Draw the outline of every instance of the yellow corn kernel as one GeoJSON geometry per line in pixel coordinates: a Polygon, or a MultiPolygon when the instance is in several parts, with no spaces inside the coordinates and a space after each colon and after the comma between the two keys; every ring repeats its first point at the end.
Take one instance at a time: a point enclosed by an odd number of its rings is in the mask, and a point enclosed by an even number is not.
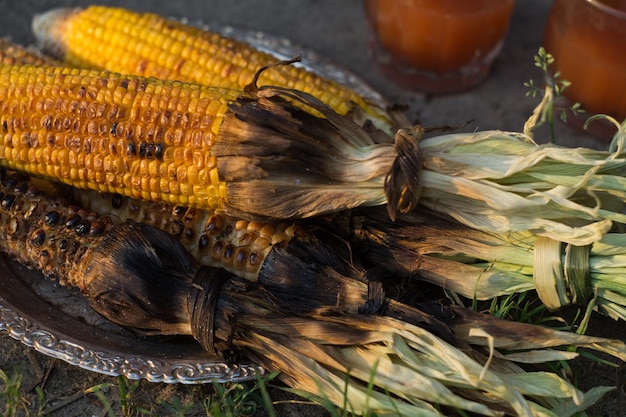
{"type": "Polygon", "coordinates": [[[244,93],[239,91],[196,86],[174,82],[103,72],[55,67],[0,66],[0,165],[38,175],[43,175],[77,187],[118,193],[133,197],[207,208],[223,206],[226,188],[216,168],[216,160],[210,153],[228,104],[244,93]],[[179,98],[176,109],[169,108],[167,104],[179,98]],[[52,98],[53,104],[46,104],[52,98]]]}
{"type": "MultiPolygon", "coordinates": [[[[91,6],[84,9],[55,9],[36,17],[33,23],[34,30],[42,45],[65,60],[69,65],[85,68],[94,68],[166,79],[174,79],[207,85],[239,89],[250,83],[259,68],[276,62],[276,58],[249,45],[188,25],[150,13],[139,14],[125,9],[102,6],[91,6]]],[[[332,80],[322,77],[303,68],[289,65],[272,68],[261,75],[258,85],[272,85],[301,90],[311,94],[332,107],[341,115],[351,114],[359,123],[367,119],[390,134],[392,119],[383,107],[332,80]]]]}

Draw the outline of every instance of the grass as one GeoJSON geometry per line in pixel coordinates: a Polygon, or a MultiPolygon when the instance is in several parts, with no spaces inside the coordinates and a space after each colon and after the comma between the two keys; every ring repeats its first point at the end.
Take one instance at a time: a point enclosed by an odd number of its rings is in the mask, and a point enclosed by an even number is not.
{"type": "Polygon", "coordinates": [[[23,410],[27,416],[41,416],[45,415],[43,410],[45,402],[45,393],[40,387],[35,387],[36,399],[35,406],[29,412],[31,402],[22,396],[21,388],[22,388],[23,375],[18,368],[9,374],[0,369],[0,411],[4,417],[12,417],[20,415],[23,410]]]}
{"type": "Polygon", "coordinates": [[[545,78],[544,81],[550,90],[549,94],[545,88],[536,86],[532,79],[524,83],[524,86],[528,88],[527,96],[537,97],[544,93],[548,94],[542,108],[539,121],[538,126],[544,122],[548,122],[550,133],[552,143],[556,143],[556,139],[554,121],[554,116],[555,112],[559,113],[559,118],[566,123],[569,112],[573,117],[585,113],[580,103],[575,103],[568,107],[559,107],[555,104],[563,97],[563,93],[571,84],[569,81],[562,79],[559,71],[552,73],[549,68],[554,62],[554,57],[541,46],[534,58],[534,65],[542,70],[545,78]]]}
{"type": "MultiPolygon", "coordinates": [[[[305,393],[300,393],[273,382],[279,372],[270,373],[254,381],[239,383],[171,386],[164,384],[154,384],[141,380],[129,380],[124,377],[111,378],[111,382],[100,383],[80,389],[75,393],[57,398],[49,398],[44,389],[36,386],[34,397],[24,385],[24,371],[17,367],[10,371],[0,370],[0,416],[5,417],[25,416],[30,417],[59,416],[72,415],[71,406],[75,403],[87,401],[95,402],[100,410],[99,417],[156,417],[165,416],[184,417],[188,416],[233,417],[239,416],[276,417],[280,415],[277,410],[277,406],[304,406],[313,412],[309,415],[336,417],[349,417],[353,415],[350,411],[338,408],[322,399],[314,399],[305,393]],[[272,396],[288,397],[275,401],[272,396]],[[153,390],[159,386],[164,389],[153,390]]],[[[374,413],[365,417],[377,417],[374,413]]]]}
{"type": "MultiPolygon", "coordinates": [[[[86,402],[100,410],[98,417],[149,417],[172,416],[176,417],[191,416],[232,417],[237,416],[274,417],[278,416],[277,407],[295,405],[318,408],[314,415],[326,415],[345,417],[350,415],[330,405],[326,408],[318,406],[303,398],[297,398],[293,395],[286,399],[274,400],[273,396],[284,397],[288,390],[274,380],[279,373],[270,373],[254,381],[238,383],[195,385],[179,385],[155,384],[144,381],[130,380],[123,377],[102,377],[109,381],[78,389],[75,393],[56,397],[38,386],[30,391],[24,384],[25,376],[30,370],[17,367],[9,371],[0,369],[0,417],[34,417],[75,415],[72,410],[83,407],[86,402]]],[[[70,366],[62,363],[61,367],[70,366]]]]}
{"type": "Polygon", "coordinates": [[[277,415],[268,392],[268,384],[276,377],[277,373],[272,373],[249,383],[232,383],[201,386],[185,386],[173,393],[169,399],[157,399],[143,391],[149,383],[144,381],[132,381],[122,377],[113,378],[114,382],[105,382],[82,389],[78,393],[55,400],[49,399],[43,389],[35,387],[36,395],[34,402],[23,385],[24,373],[19,367],[9,372],[0,370],[0,415],[7,417],[27,416],[32,417],[41,417],[51,415],[62,415],[63,409],[68,407],[74,402],[91,395],[101,406],[101,416],[111,417],[168,416],[210,416],[219,417],[263,415],[273,417],[277,415]],[[259,410],[266,410],[259,415],[259,410]]]}
{"type": "MultiPolygon", "coordinates": [[[[278,413],[277,406],[308,406],[309,413],[303,414],[298,410],[287,414],[291,416],[308,416],[351,417],[355,415],[349,410],[336,407],[322,398],[316,398],[305,392],[301,392],[272,383],[278,372],[271,373],[254,381],[243,383],[236,383],[178,386],[173,392],[169,392],[168,399],[157,399],[154,395],[145,393],[156,386],[172,387],[164,384],[153,384],[145,381],[129,380],[123,377],[111,378],[114,382],[99,383],[80,390],[73,394],[55,400],[47,397],[43,389],[36,387],[36,402],[31,399],[22,383],[25,375],[21,369],[17,368],[10,372],[0,371],[0,417],[14,417],[21,416],[34,417],[75,415],[71,405],[75,402],[84,401],[89,396],[93,402],[98,402],[99,414],[91,414],[100,417],[118,417],[165,416],[184,417],[188,416],[233,417],[241,416],[274,417],[285,415],[278,413]],[[270,396],[281,392],[294,395],[282,400],[273,400],[270,396]]],[[[366,412],[363,417],[377,417],[376,413],[366,412]]],[[[164,392],[159,390],[158,397],[162,397],[164,392]]],[[[460,410],[456,410],[461,415],[467,415],[460,410]]]]}

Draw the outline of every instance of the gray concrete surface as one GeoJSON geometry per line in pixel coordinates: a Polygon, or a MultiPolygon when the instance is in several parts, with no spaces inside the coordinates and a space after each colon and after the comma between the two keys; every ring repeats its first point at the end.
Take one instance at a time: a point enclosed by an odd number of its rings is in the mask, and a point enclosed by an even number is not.
{"type": "MultiPolygon", "coordinates": [[[[520,130],[538,100],[524,96],[527,90],[522,84],[532,78],[541,83],[542,75],[533,65],[533,57],[541,43],[546,16],[551,2],[547,0],[518,0],[511,26],[502,52],[496,63],[491,77],[481,86],[462,94],[434,97],[400,89],[380,75],[372,62],[368,49],[368,31],[360,0],[188,0],[176,1],[100,0],[101,4],[120,5],[138,10],[155,12],[176,17],[186,17],[258,31],[287,38],[307,50],[313,50],[331,59],[336,63],[356,73],[391,101],[410,105],[409,114],[418,117],[427,126],[461,124],[470,119],[475,120],[465,130],[490,129],[520,130]]],[[[53,7],[87,5],[91,1],[31,0],[0,0],[0,36],[9,36],[20,44],[33,42],[29,24],[33,14],[53,7]]],[[[557,134],[560,143],[600,148],[606,145],[558,123],[557,134]]],[[[5,335],[0,335],[0,368],[25,355],[24,351],[5,335]]],[[[608,398],[601,407],[595,408],[595,413],[616,416],[625,408],[624,394],[620,392],[608,398]]],[[[621,373],[604,367],[593,380],[595,368],[589,375],[588,383],[592,385],[598,383],[606,384],[615,383],[621,373]]],[[[610,327],[624,325],[597,318],[597,329],[610,333],[610,327]]],[[[68,368],[65,373],[73,378],[93,378],[81,371],[68,368]]],[[[546,142],[547,131],[541,130],[536,140],[546,142]]]]}

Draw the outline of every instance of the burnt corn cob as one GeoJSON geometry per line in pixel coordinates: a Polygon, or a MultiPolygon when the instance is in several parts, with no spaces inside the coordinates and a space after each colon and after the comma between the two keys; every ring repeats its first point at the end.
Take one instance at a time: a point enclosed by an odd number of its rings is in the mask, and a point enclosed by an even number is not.
{"type": "Polygon", "coordinates": [[[218,210],[209,211],[143,200],[132,199],[115,194],[73,189],[72,196],[81,206],[101,214],[105,214],[117,221],[132,220],[139,223],[145,223],[162,230],[177,238],[191,255],[202,265],[220,267],[248,280],[257,281],[260,268],[274,245],[288,241],[294,236],[295,224],[286,222],[268,222],[250,221],[229,216],[218,210]]]}
{"type": "MultiPolygon", "coordinates": [[[[349,308],[356,311],[355,305],[363,304],[362,293],[342,290],[343,286],[351,288],[350,280],[362,280],[366,273],[350,254],[349,243],[343,239],[344,231],[340,231],[334,226],[324,220],[315,223],[273,222],[249,221],[229,216],[219,210],[209,211],[127,198],[120,195],[73,189],[69,191],[69,196],[81,206],[112,218],[117,223],[130,221],[147,225],[166,232],[178,241],[200,265],[222,268],[242,278],[261,283],[269,288],[275,288],[288,295],[298,296],[305,291],[322,292],[325,303],[349,308]],[[336,275],[338,271],[345,276],[336,275]]],[[[393,304],[389,311],[395,312],[393,304]]],[[[338,216],[345,221],[344,214],[338,216]]]]}
{"type": "MultiPolygon", "coordinates": [[[[153,238],[162,244],[159,254],[150,252],[149,237],[132,232],[142,226],[129,223],[116,224],[110,216],[103,216],[69,203],[65,198],[49,197],[42,192],[26,177],[16,172],[0,170],[0,249],[24,265],[41,271],[45,277],[57,280],[61,285],[78,288],[88,299],[95,310],[106,313],[114,301],[103,302],[96,297],[114,294],[120,289],[108,276],[101,273],[109,261],[129,272],[139,267],[155,281],[146,283],[153,288],[148,293],[157,294],[160,288],[158,273],[167,276],[175,271],[195,262],[182,248],[175,245],[167,246],[171,242],[160,236],[153,238]],[[112,246],[110,242],[115,239],[123,241],[126,245],[112,246]],[[151,264],[146,264],[146,256],[153,255],[151,264]],[[183,263],[172,265],[169,257],[183,263]],[[137,249],[130,254],[128,245],[137,249]],[[95,285],[93,281],[104,284],[95,285]]],[[[160,334],[181,334],[186,326],[180,323],[187,320],[187,313],[178,311],[180,299],[171,291],[156,297],[159,306],[142,305],[145,310],[122,311],[116,310],[117,314],[128,317],[140,330],[154,327],[157,321],[160,334]],[[159,317],[155,318],[153,309],[163,309],[159,317]]],[[[110,297],[118,301],[124,298],[118,295],[110,297]]]]}
{"type": "Polygon", "coordinates": [[[416,172],[402,172],[405,167],[419,171],[422,165],[418,149],[409,138],[404,144],[376,143],[368,133],[348,119],[338,115],[311,96],[301,92],[273,87],[240,91],[107,72],[54,67],[4,66],[0,68],[0,165],[63,182],[76,187],[210,210],[221,207],[230,215],[272,218],[301,218],[357,206],[384,204],[390,194],[388,208],[403,210],[416,201],[419,178],[416,172]],[[295,100],[325,115],[318,117],[291,103],[295,100]],[[387,184],[400,192],[388,193],[387,184]],[[402,161],[396,166],[396,157],[402,161]]]}
{"type": "MultiPolygon", "coordinates": [[[[167,79],[172,79],[214,86],[241,89],[251,82],[257,69],[277,61],[276,57],[256,49],[248,44],[150,13],[137,13],[126,9],[102,6],[91,6],[84,9],[55,9],[36,17],[33,22],[34,31],[42,46],[73,67],[104,69],[113,71],[167,79]]],[[[300,67],[284,66],[273,68],[263,73],[259,80],[260,85],[275,85],[304,91],[313,95],[343,115],[349,114],[359,121],[370,120],[378,127],[391,134],[391,118],[384,108],[343,85],[300,67]]]]}
{"type": "Polygon", "coordinates": [[[84,272],[79,266],[82,258],[92,245],[97,245],[101,238],[112,228],[114,223],[109,216],[101,216],[94,212],[69,203],[69,201],[61,197],[53,198],[47,196],[21,174],[0,170],[0,240],[1,250],[10,254],[22,263],[40,270],[48,277],[58,279],[62,285],[79,286],[84,272]]]}
{"type": "MultiPolygon", "coordinates": [[[[52,197],[38,190],[37,185],[24,174],[0,169],[0,251],[7,253],[23,264],[39,270],[48,278],[56,279],[61,285],[76,287],[90,298],[96,297],[94,280],[98,282],[99,290],[104,292],[117,288],[112,283],[117,279],[99,271],[133,266],[142,270],[151,269],[158,275],[177,274],[176,267],[168,264],[171,259],[187,259],[187,265],[198,265],[196,260],[172,234],[158,234],[159,230],[149,224],[128,220],[121,222],[112,215],[102,215],[60,197],[52,197]],[[146,232],[159,237],[158,246],[165,252],[149,255],[163,257],[163,262],[152,265],[142,265],[141,252],[150,250],[151,243],[133,235],[139,229],[139,236],[146,232]],[[113,241],[122,243],[111,246],[113,241]]],[[[356,311],[367,299],[367,285],[360,281],[366,273],[351,256],[347,243],[335,235],[336,231],[317,227],[301,226],[288,231],[290,237],[273,245],[263,253],[245,252],[249,261],[253,260],[256,271],[255,280],[268,288],[280,291],[281,296],[298,298],[308,293],[314,294],[316,302],[356,311]]],[[[232,266],[232,257],[222,257],[223,262],[214,258],[209,267],[232,266]]],[[[404,314],[398,304],[391,302],[385,307],[390,315],[404,314]]],[[[165,305],[150,307],[157,309],[166,308],[172,301],[164,301],[165,305]]],[[[242,247],[248,237],[244,236],[240,242],[230,241],[242,247]]],[[[428,319],[419,315],[413,319],[423,321],[428,319]]],[[[265,232],[259,232],[260,239],[265,239],[265,232]]],[[[171,280],[177,277],[160,278],[171,280]]],[[[155,278],[154,286],[159,285],[155,278]]]]}

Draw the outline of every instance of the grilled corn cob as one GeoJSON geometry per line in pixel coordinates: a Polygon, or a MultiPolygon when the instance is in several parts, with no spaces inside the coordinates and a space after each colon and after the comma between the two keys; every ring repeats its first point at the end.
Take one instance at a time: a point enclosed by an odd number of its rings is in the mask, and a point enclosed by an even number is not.
{"type": "Polygon", "coordinates": [[[0,38],[0,65],[61,65],[61,62],[51,57],[46,56],[31,48],[27,48],[12,42],[5,38],[0,38]]]}
{"type": "Polygon", "coordinates": [[[288,241],[293,237],[295,224],[285,222],[260,222],[234,218],[218,210],[208,211],[163,203],[132,199],[115,194],[73,189],[72,196],[81,206],[101,214],[105,214],[118,221],[132,220],[136,222],[147,224],[167,232],[178,239],[195,259],[202,265],[221,267],[239,276],[253,281],[257,281],[260,268],[274,245],[288,241]]]}
{"type": "MultiPolygon", "coordinates": [[[[206,209],[223,208],[231,214],[277,218],[299,218],[361,205],[381,204],[385,202],[384,184],[399,151],[392,144],[375,142],[367,132],[303,93],[271,87],[247,92],[105,72],[53,67],[5,66],[0,69],[0,165],[57,180],[77,187],[116,193],[132,197],[206,209]],[[314,109],[325,113],[326,118],[319,118],[291,104],[288,99],[299,100],[314,109]]],[[[418,179],[415,173],[403,173],[400,179],[412,183],[418,179]]]]}
{"type": "Polygon", "coordinates": [[[22,263],[41,270],[47,277],[58,279],[62,285],[76,286],[80,284],[84,270],[78,267],[82,258],[91,246],[99,244],[101,238],[112,228],[114,223],[109,216],[100,216],[94,212],[71,204],[64,198],[49,198],[31,183],[27,182],[23,176],[2,170],[0,175],[0,238],[2,250],[10,254],[22,263]]]}
{"type": "Polygon", "coordinates": [[[82,72],[72,69],[4,66],[0,74],[0,111],[2,142],[0,156],[5,166],[27,172],[61,180],[78,187],[107,191],[125,192],[136,198],[160,200],[182,197],[181,203],[197,204],[203,198],[208,206],[214,206],[226,195],[217,175],[215,159],[209,155],[209,145],[213,143],[228,101],[234,101],[239,94],[235,92],[194,88],[174,83],[147,82],[143,79],[103,73],[82,72]],[[198,192],[196,196],[191,194],[195,185],[198,192]],[[185,202],[185,193],[192,199],[185,202]]]}
{"type": "MultiPolygon", "coordinates": [[[[36,17],[33,23],[34,31],[42,46],[75,67],[101,69],[166,79],[173,79],[207,85],[241,89],[251,82],[258,68],[271,64],[276,58],[249,45],[229,38],[150,13],[141,14],[120,8],[100,6],[91,6],[84,9],[55,9],[36,17]]],[[[364,118],[372,121],[379,127],[390,133],[391,118],[385,109],[348,88],[300,67],[277,67],[265,72],[259,81],[263,85],[274,85],[301,90],[310,93],[343,115],[350,114],[360,121],[364,118]]]]}

